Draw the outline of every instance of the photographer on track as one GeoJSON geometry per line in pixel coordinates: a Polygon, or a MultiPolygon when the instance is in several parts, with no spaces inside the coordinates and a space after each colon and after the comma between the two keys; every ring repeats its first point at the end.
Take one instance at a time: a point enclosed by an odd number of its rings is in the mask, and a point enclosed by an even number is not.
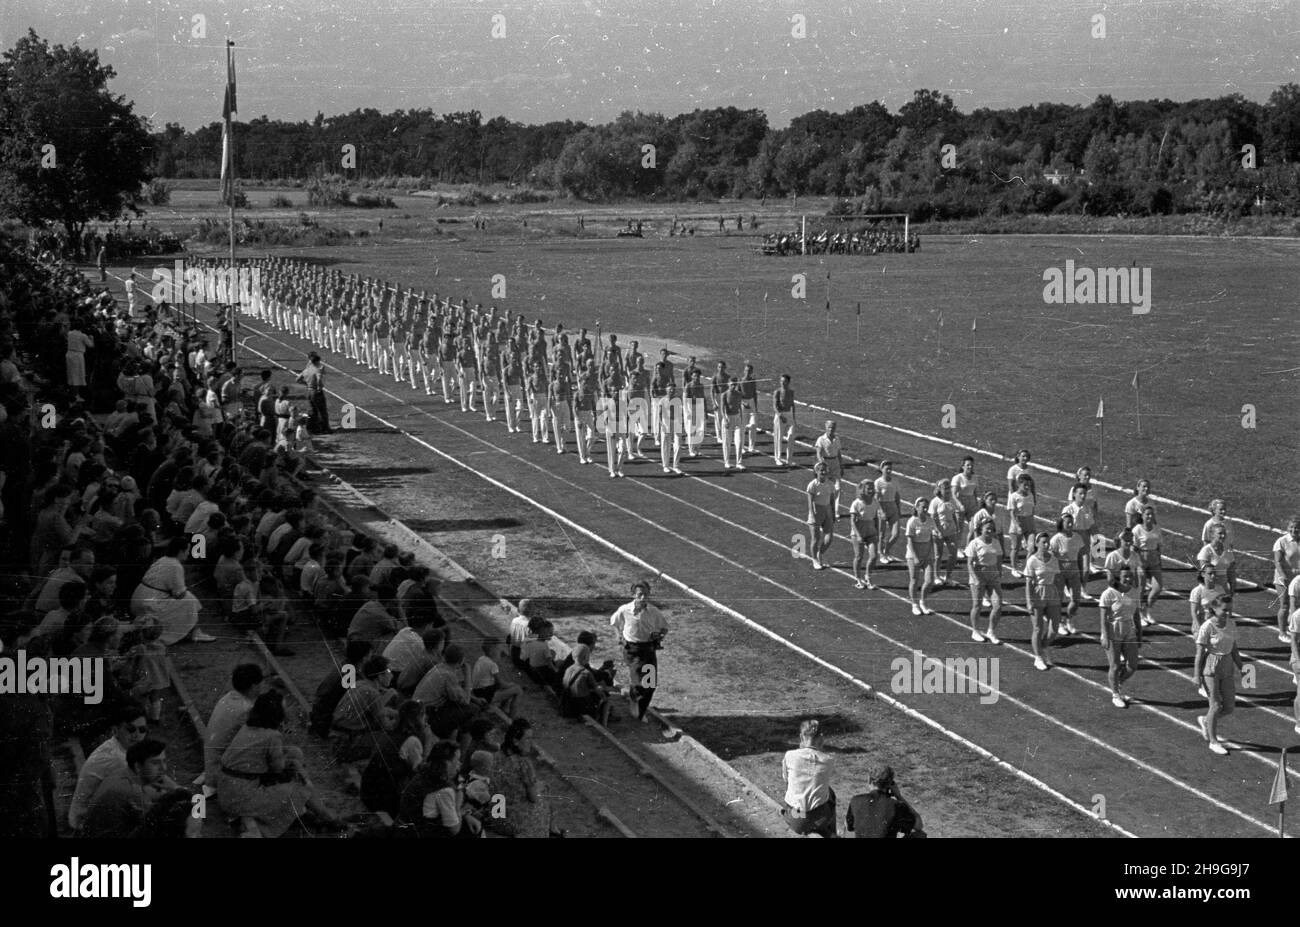
{"type": "Polygon", "coordinates": [[[872,791],[852,797],[846,813],[846,828],[859,838],[925,837],[920,817],[902,795],[895,782],[892,767],[885,765],[874,770],[870,778],[872,791]]]}
{"type": "Polygon", "coordinates": [[[644,721],[657,684],[657,654],[668,631],[668,624],[660,610],[649,602],[650,584],[642,579],[632,586],[633,601],[622,606],[611,617],[611,625],[619,630],[630,675],[628,694],[639,719],[644,721]]]}

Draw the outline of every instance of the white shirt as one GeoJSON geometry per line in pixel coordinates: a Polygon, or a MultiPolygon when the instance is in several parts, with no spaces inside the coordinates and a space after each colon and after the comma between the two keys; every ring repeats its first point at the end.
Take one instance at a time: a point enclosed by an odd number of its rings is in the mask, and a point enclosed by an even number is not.
{"type": "Polygon", "coordinates": [[[823,434],[817,438],[814,447],[819,460],[825,460],[829,463],[838,464],[841,453],[841,443],[839,437],[831,438],[823,434]]]}
{"type": "Polygon", "coordinates": [[[784,753],[782,769],[783,777],[787,784],[785,795],[786,804],[803,813],[822,805],[829,800],[831,774],[834,769],[834,758],[830,755],[807,746],[784,753]]]}
{"type": "Polygon", "coordinates": [[[627,603],[622,606],[612,615],[610,625],[619,629],[623,640],[630,643],[649,643],[655,632],[668,630],[668,623],[660,611],[653,604],[647,604],[639,615],[633,613],[633,603],[627,603]]]}
{"type": "MultiPolygon", "coordinates": [[[[1287,564],[1292,575],[1300,570],[1300,542],[1295,541],[1289,533],[1279,537],[1275,542],[1272,549],[1275,554],[1279,551],[1283,553],[1283,562],[1287,564]]],[[[1289,582],[1289,577],[1283,574],[1281,570],[1275,564],[1275,584],[1282,585],[1289,582]]]]}

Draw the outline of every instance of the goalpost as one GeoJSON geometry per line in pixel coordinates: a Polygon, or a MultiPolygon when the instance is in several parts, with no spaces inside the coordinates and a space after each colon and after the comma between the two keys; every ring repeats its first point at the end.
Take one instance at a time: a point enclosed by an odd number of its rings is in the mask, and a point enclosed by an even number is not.
{"type": "MultiPolygon", "coordinates": [[[[869,214],[827,215],[814,217],[827,224],[836,223],[877,223],[882,220],[902,220],[903,228],[903,240],[905,244],[910,240],[910,214],[902,213],[875,213],[869,214]]],[[[802,214],[801,221],[802,254],[807,254],[807,214],[802,214]]]]}

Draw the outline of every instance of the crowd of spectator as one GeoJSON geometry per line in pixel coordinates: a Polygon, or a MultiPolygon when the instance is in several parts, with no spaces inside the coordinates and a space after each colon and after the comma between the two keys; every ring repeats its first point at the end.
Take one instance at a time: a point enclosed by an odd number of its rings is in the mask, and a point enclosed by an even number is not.
{"type": "MultiPolygon", "coordinates": [[[[313,624],[309,638],[334,640],[343,653],[317,689],[308,732],[349,772],[343,788],[356,791],[367,808],[393,818],[391,832],[424,836],[547,834],[551,822],[536,774],[530,724],[516,715],[520,688],[500,676],[505,641],[454,641],[436,605],[434,578],[410,553],[332,523],[310,487],[292,432],[279,425],[290,399],[267,370],[250,377],[166,313],[134,299],[124,308],[53,253],[0,243],[0,660],[79,657],[103,661],[105,690],[94,705],[77,693],[12,693],[0,699],[0,833],[11,836],[194,836],[201,827],[190,813],[200,786],[210,815],[215,810],[242,836],[278,836],[297,824],[330,832],[354,825],[329,807],[301,744],[285,734],[284,688],[255,661],[238,665],[208,721],[202,768],[173,779],[160,731],[164,702],[173,697],[171,648],[258,633],[274,655],[292,656],[284,638],[296,621],[313,624]],[[86,756],[74,784],[57,782],[52,750],[66,740],[86,756]],[[55,794],[71,791],[66,817],[56,811],[55,794]]],[[[577,685],[586,706],[600,688],[577,685]]]]}

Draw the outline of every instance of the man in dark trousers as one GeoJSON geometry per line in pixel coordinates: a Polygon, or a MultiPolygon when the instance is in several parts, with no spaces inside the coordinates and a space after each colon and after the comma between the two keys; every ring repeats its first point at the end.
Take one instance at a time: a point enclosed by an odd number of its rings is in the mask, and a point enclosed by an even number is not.
{"type": "Polygon", "coordinates": [[[902,796],[894,781],[894,772],[890,766],[886,765],[874,770],[870,778],[872,791],[854,796],[850,801],[846,816],[846,827],[858,838],[894,838],[901,834],[906,837],[918,837],[925,836],[921,828],[921,818],[902,796]]]}
{"type": "Polygon", "coordinates": [[[309,363],[299,375],[297,381],[307,386],[310,408],[308,427],[312,434],[331,434],[324,384],[324,368],[319,354],[312,352],[308,355],[309,363]]]}
{"type": "Polygon", "coordinates": [[[657,674],[657,651],[668,631],[667,621],[657,607],[649,603],[650,587],[648,582],[640,581],[632,586],[633,601],[620,607],[611,618],[611,625],[619,631],[630,676],[628,696],[639,719],[645,721],[648,708],[658,685],[657,674]]]}

